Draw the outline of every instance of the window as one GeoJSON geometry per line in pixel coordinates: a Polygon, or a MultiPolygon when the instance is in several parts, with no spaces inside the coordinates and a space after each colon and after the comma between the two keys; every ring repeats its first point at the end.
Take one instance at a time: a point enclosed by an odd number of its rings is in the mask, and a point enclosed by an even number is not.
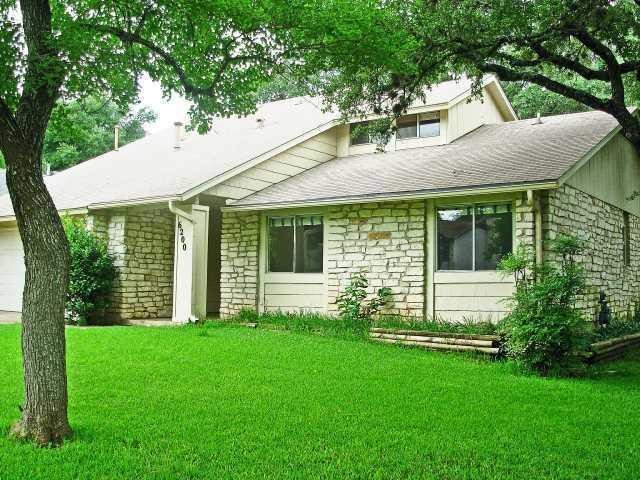
{"type": "Polygon", "coordinates": [[[323,221],[321,216],[315,215],[298,215],[300,216],[272,217],[268,218],[268,268],[270,272],[311,273],[323,273],[323,221]]]}
{"type": "Polygon", "coordinates": [[[358,145],[374,143],[374,140],[370,134],[370,132],[366,130],[370,125],[370,122],[361,122],[350,124],[351,141],[351,145],[358,145]]]}
{"type": "Polygon", "coordinates": [[[396,121],[397,132],[396,134],[398,139],[415,138],[417,137],[418,123],[417,115],[409,115],[402,117],[398,118],[397,123],[396,121]]]}
{"type": "Polygon", "coordinates": [[[421,138],[436,137],[440,135],[440,121],[439,114],[440,113],[436,112],[431,114],[424,114],[420,116],[419,125],[419,135],[421,138]]]}
{"type": "Polygon", "coordinates": [[[397,139],[424,138],[436,137],[440,135],[440,117],[439,112],[430,112],[430,113],[407,115],[399,118],[396,123],[397,132],[396,133],[397,139]]]}
{"type": "Polygon", "coordinates": [[[623,210],[623,258],[624,266],[630,266],[631,262],[630,235],[630,220],[629,213],[623,210]]]}
{"type": "Polygon", "coordinates": [[[498,262],[504,255],[512,251],[513,242],[511,206],[507,204],[499,205],[480,205],[451,208],[442,208],[437,210],[437,240],[438,270],[496,270],[498,262]]]}

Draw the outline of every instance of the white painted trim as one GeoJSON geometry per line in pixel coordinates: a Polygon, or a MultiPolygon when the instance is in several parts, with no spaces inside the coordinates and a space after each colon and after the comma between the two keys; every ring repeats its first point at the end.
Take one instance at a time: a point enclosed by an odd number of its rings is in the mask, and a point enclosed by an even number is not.
{"type": "Polygon", "coordinates": [[[412,193],[384,194],[377,194],[348,197],[339,197],[287,203],[261,204],[241,205],[237,206],[232,203],[225,207],[221,207],[221,211],[235,211],[252,210],[257,211],[279,209],[297,208],[366,203],[423,199],[459,196],[482,195],[496,193],[520,192],[528,190],[540,190],[558,188],[556,180],[536,183],[527,183],[498,186],[476,187],[465,189],[460,189],[429,191],[420,191],[412,193]]]}
{"type": "Polygon", "coordinates": [[[434,273],[436,269],[436,212],[434,199],[427,199],[425,207],[425,231],[426,241],[424,242],[425,254],[425,276],[424,280],[425,284],[425,318],[429,319],[434,318],[435,312],[435,290],[434,273]]]}
{"type": "Polygon", "coordinates": [[[301,208],[285,209],[270,211],[261,211],[259,219],[258,260],[258,293],[257,306],[258,312],[264,312],[266,307],[265,283],[306,284],[322,284],[324,288],[323,294],[325,299],[324,310],[328,310],[328,241],[329,235],[328,208],[303,207],[301,208]],[[268,256],[268,230],[267,218],[271,216],[294,216],[296,215],[321,215],[323,219],[323,272],[315,273],[267,272],[268,256]]]}
{"type": "Polygon", "coordinates": [[[233,168],[198,185],[182,193],[181,198],[183,201],[201,193],[263,162],[270,159],[283,152],[295,146],[340,124],[341,119],[335,119],[321,125],[270,150],[248,160],[242,164],[233,168]]]}
{"type": "MultiPolygon", "coordinates": [[[[65,215],[86,215],[90,211],[86,208],[79,208],[75,209],[58,210],[58,213],[60,216],[65,215]]],[[[9,222],[13,222],[17,220],[14,214],[10,216],[4,216],[0,217],[0,223],[9,222]]]]}

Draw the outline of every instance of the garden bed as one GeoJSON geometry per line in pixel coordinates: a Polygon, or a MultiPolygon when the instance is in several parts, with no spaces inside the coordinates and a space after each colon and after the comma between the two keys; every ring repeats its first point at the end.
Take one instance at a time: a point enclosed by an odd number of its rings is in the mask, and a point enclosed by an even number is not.
{"type": "Polygon", "coordinates": [[[500,352],[500,337],[496,335],[466,334],[462,333],[441,332],[379,328],[371,328],[369,334],[371,339],[378,342],[418,347],[432,350],[451,351],[468,351],[492,355],[498,355],[500,352]]]}

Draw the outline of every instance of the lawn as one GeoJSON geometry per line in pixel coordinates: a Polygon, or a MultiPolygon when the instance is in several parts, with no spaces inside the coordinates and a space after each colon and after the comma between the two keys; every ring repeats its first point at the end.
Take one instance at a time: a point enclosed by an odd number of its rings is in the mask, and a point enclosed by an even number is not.
{"type": "MultiPolygon", "coordinates": [[[[520,375],[501,363],[370,343],[361,340],[214,325],[203,327],[157,329],[128,327],[68,329],[70,418],[77,437],[59,449],[39,449],[0,437],[0,479],[181,478],[619,478],[640,478],[640,356],[610,365],[588,379],[544,379],[520,375]]],[[[0,424],[5,429],[17,417],[22,389],[19,354],[19,327],[0,325],[0,424]]]]}

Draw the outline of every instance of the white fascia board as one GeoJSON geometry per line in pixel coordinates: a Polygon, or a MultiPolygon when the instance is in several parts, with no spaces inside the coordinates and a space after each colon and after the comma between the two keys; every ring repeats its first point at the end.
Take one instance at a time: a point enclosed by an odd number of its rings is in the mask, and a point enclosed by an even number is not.
{"type": "Polygon", "coordinates": [[[179,201],[179,196],[165,196],[163,197],[153,197],[136,199],[113,202],[95,203],[89,205],[87,210],[98,210],[116,208],[122,208],[142,205],[166,203],[170,201],[179,201]]]}
{"type": "Polygon", "coordinates": [[[513,184],[498,186],[477,187],[457,189],[451,189],[432,191],[422,191],[411,193],[389,194],[378,194],[347,197],[331,198],[297,202],[264,204],[242,205],[236,206],[232,204],[221,208],[222,211],[267,210],[290,208],[313,207],[331,205],[337,205],[354,204],[376,202],[399,201],[415,200],[456,196],[462,196],[518,192],[530,190],[544,190],[557,188],[559,185],[557,181],[543,181],[538,182],[513,184]]]}
{"type": "MultiPolygon", "coordinates": [[[[74,209],[66,209],[58,210],[59,215],[84,215],[88,213],[88,208],[76,208],[74,209]]],[[[0,217],[0,223],[7,222],[12,222],[17,220],[14,214],[9,216],[4,216],[0,217]]]]}

